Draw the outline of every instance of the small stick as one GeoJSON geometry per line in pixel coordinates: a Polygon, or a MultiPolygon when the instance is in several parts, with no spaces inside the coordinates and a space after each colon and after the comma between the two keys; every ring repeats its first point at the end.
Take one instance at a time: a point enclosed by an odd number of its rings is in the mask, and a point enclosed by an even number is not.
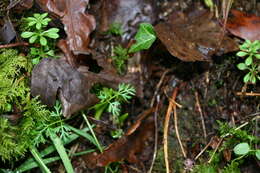
{"type": "Polygon", "coordinates": [[[156,108],[154,114],[155,131],[155,137],[154,141],[155,139],[154,150],[153,157],[151,165],[149,170],[148,173],[152,173],[153,165],[154,165],[157,154],[158,142],[158,124],[157,119],[158,115],[159,103],[160,97],[158,94],[157,99],[157,103],[156,108]]]}
{"type": "Polygon", "coordinates": [[[218,144],[217,145],[217,146],[213,152],[213,153],[209,161],[208,162],[208,163],[212,163],[210,162],[212,161],[215,154],[218,149],[224,138],[222,138],[224,137],[220,138],[220,140],[218,144]]]}
{"type": "Polygon", "coordinates": [[[195,158],[196,161],[207,149],[211,144],[213,139],[212,137],[209,143],[208,141],[208,143],[200,152],[195,158]]]}
{"type": "MultiPolygon", "coordinates": [[[[169,167],[168,154],[168,131],[170,116],[172,112],[173,108],[173,102],[169,102],[169,104],[166,115],[165,114],[164,129],[163,140],[164,156],[166,169],[166,173],[169,173],[170,171],[169,167]]],[[[177,94],[178,88],[175,88],[172,94],[172,99],[175,100],[177,94]]]]}
{"type": "Polygon", "coordinates": [[[10,44],[0,45],[0,49],[3,48],[8,48],[20,46],[27,46],[30,44],[26,42],[17,42],[19,43],[14,43],[10,44]]]}
{"type": "Polygon", "coordinates": [[[204,137],[205,139],[207,136],[206,130],[204,117],[202,112],[201,107],[199,100],[198,92],[196,90],[195,95],[196,101],[196,105],[200,114],[202,126],[204,137]]]}
{"type": "Polygon", "coordinates": [[[236,95],[241,96],[260,96],[260,93],[255,93],[251,92],[249,93],[241,92],[237,92],[236,95]]]}
{"type": "Polygon", "coordinates": [[[177,138],[181,148],[184,158],[186,158],[186,153],[184,149],[183,145],[181,141],[178,129],[178,121],[176,105],[174,103],[173,107],[174,111],[174,124],[177,138]]]}
{"type": "Polygon", "coordinates": [[[165,70],[167,71],[164,71],[161,77],[159,82],[156,86],[156,88],[153,96],[150,104],[150,107],[153,107],[155,100],[155,98],[157,95],[161,86],[166,75],[170,70],[165,70]]]}

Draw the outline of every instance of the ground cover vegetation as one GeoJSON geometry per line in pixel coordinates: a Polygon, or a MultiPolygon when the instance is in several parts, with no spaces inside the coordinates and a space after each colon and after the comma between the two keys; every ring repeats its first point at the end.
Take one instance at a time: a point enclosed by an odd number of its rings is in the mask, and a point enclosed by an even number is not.
{"type": "Polygon", "coordinates": [[[184,1],[159,0],[131,0],[96,1],[76,0],[72,3],[68,0],[55,1],[51,0],[25,0],[9,1],[5,0],[0,3],[0,172],[9,173],[34,172],[102,173],[137,172],[162,173],[160,172],[223,173],[258,172],[260,163],[259,117],[260,113],[259,95],[260,67],[260,16],[259,1],[216,0],[184,1]]]}

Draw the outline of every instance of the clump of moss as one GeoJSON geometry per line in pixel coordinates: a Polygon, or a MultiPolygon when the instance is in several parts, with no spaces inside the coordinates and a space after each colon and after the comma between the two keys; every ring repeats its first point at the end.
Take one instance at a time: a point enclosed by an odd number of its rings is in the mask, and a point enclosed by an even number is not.
{"type": "Polygon", "coordinates": [[[29,80],[26,74],[31,73],[32,65],[25,56],[19,55],[17,51],[12,49],[1,49],[0,52],[0,156],[3,161],[10,160],[17,160],[22,157],[25,153],[33,144],[33,140],[36,136],[38,132],[34,129],[38,126],[49,121],[50,112],[35,98],[30,98],[30,89],[28,84],[29,80]],[[20,114],[18,121],[14,123],[10,117],[17,115],[20,114]]]}

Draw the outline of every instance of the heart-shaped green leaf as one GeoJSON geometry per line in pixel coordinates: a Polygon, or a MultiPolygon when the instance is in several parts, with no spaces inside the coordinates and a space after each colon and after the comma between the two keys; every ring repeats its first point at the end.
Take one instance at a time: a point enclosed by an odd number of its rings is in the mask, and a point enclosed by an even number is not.
{"type": "Polygon", "coordinates": [[[156,35],[152,25],[148,23],[141,23],[137,33],[135,37],[136,43],[131,46],[129,50],[129,53],[132,53],[140,51],[140,50],[149,49],[152,44],[156,39],[156,35]]]}

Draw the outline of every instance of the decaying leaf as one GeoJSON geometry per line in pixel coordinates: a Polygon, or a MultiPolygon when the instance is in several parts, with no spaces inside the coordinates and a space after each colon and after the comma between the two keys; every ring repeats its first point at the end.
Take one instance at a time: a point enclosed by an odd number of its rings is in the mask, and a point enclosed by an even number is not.
{"type": "Polygon", "coordinates": [[[4,43],[10,43],[16,36],[16,32],[11,21],[7,15],[4,19],[5,23],[3,27],[0,30],[0,41],[4,43]]]}
{"type": "Polygon", "coordinates": [[[173,13],[166,22],[160,23],[154,27],[158,37],[172,55],[184,61],[210,61],[213,54],[221,55],[221,54],[237,50],[237,46],[235,42],[230,38],[226,36],[223,37],[223,30],[219,25],[213,18],[213,14],[205,10],[196,10],[189,13],[177,12],[173,13]]]}
{"type": "Polygon", "coordinates": [[[42,60],[39,64],[35,66],[32,73],[31,86],[31,92],[33,96],[40,96],[41,101],[45,104],[49,106],[54,106],[55,101],[59,90],[59,95],[62,103],[63,109],[63,115],[66,117],[84,108],[94,105],[98,101],[95,95],[90,93],[90,89],[94,84],[99,83],[109,87],[116,88],[119,83],[130,83],[135,86],[136,90],[140,91],[138,81],[138,76],[127,76],[121,77],[114,73],[103,72],[97,73],[90,72],[86,66],[81,66],[78,68],[73,67],[69,64],[67,62],[64,57],[59,59],[52,59],[46,58],[42,60]]]}
{"type": "Polygon", "coordinates": [[[14,8],[15,11],[19,11],[20,12],[25,9],[30,9],[33,5],[33,0],[19,0],[17,1],[10,1],[9,6],[8,4],[7,10],[11,10],[10,9],[14,8]]]}
{"type": "Polygon", "coordinates": [[[95,29],[96,25],[95,18],[91,15],[86,13],[85,11],[89,1],[87,0],[72,0],[74,1],[68,0],[37,0],[37,2],[41,7],[44,10],[53,13],[59,17],[64,25],[64,28],[67,35],[67,37],[66,41],[69,46],[70,50],[75,54],[84,54],[89,53],[88,47],[90,39],[89,34],[95,29]]]}
{"type": "Polygon", "coordinates": [[[122,37],[123,41],[129,41],[129,40],[133,35],[136,31],[136,29],[140,23],[145,22],[149,23],[153,23],[155,19],[156,14],[156,10],[155,7],[156,1],[154,0],[148,0],[150,1],[144,0],[103,0],[102,2],[101,15],[101,19],[100,28],[101,32],[105,32],[109,29],[109,25],[115,22],[121,24],[123,29],[124,33],[122,37]]]}
{"type": "Polygon", "coordinates": [[[154,135],[154,121],[153,116],[148,116],[155,110],[153,109],[148,109],[143,113],[141,114],[136,122],[128,131],[125,135],[115,142],[110,145],[104,152],[99,154],[95,153],[88,154],[84,156],[83,155],[83,159],[89,168],[102,167],[114,162],[125,160],[126,160],[131,163],[138,163],[139,159],[138,160],[137,154],[140,154],[143,150],[148,139],[154,135]]]}
{"type": "Polygon", "coordinates": [[[260,29],[259,31],[260,25],[260,17],[251,14],[247,14],[243,12],[236,10],[232,10],[231,12],[233,16],[230,20],[229,18],[226,25],[227,30],[231,32],[234,35],[244,39],[251,40],[251,41],[260,40],[260,29]]]}

